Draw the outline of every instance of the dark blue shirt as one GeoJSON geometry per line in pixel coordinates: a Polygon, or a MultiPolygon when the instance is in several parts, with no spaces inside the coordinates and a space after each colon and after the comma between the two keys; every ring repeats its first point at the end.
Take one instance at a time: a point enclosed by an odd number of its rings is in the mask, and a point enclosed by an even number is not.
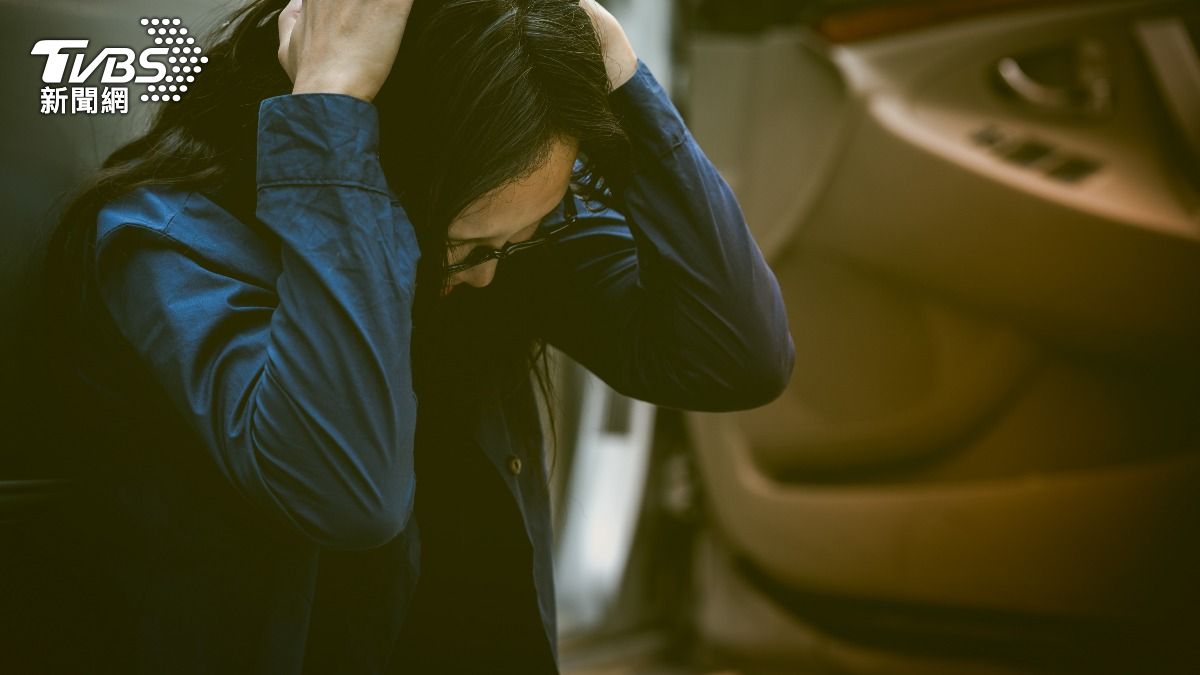
{"type": "MultiPolygon", "coordinates": [[[[256,219],[240,219],[201,193],[142,187],[111,202],[99,213],[94,254],[97,287],[107,314],[176,422],[131,441],[109,516],[122,525],[111,546],[127,630],[114,632],[113,651],[130,650],[134,672],[385,673],[419,578],[430,572],[419,568],[420,520],[412,517],[421,474],[414,462],[417,444],[447,442],[487,460],[525,533],[532,606],[553,656],[555,631],[549,503],[541,437],[512,431],[537,415],[531,395],[484,403],[457,414],[449,427],[429,422],[414,391],[411,352],[413,301],[420,250],[410,220],[387,184],[378,157],[378,118],[373,104],[340,94],[302,94],[267,98],[259,110],[256,219]]],[[[699,148],[668,98],[643,63],[611,98],[633,143],[634,175],[617,209],[592,210],[580,201],[576,226],[537,253],[503,261],[485,296],[625,395],[678,409],[724,411],[760,406],[780,395],[793,370],[794,348],[777,282],[751,236],[734,196],[699,148]]]]}

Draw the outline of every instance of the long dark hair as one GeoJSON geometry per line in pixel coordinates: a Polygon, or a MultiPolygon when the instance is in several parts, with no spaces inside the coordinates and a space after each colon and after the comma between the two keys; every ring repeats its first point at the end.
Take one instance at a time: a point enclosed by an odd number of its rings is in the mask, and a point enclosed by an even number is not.
{"type": "MultiPolygon", "coordinates": [[[[609,87],[596,31],[577,0],[416,0],[393,71],[375,101],[381,119],[381,161],[388,179],[413,222],[422,250],[414,312],[414,378],[419,394],[450,395],[465,401],[517,391],[533,371],[546,405],[554,399],[544,341],[511,324],[496,332],[483,290],[464,287],[441,302],[438,292],[444,280],[446,230],[458,213],[481,196],[538,168],[555,138],[570,137],[580,144],[580,165],[573,179],[575,190],[589,200],[610,200],[628,173],[628,142],[608,103],[609,87]],[[463,336],[488,335],[483,347],[463,336]]],[[[71,382],[96,329],[84,313],[81,300],[89,278],[97,213],[107,202],[141,185],[205,192],[246,222],[252,222],[255,202],[255,160],[258,106],[263,99],[291,92],[291,84],[277,61],[276,15],[288,0],[255,0],[235,12],[205,41],[209,61],[181,102],[161,106],[146,133],[116,150],[66,207],[47,248],[44,326],[63,381],[71,382]]],[[[553,414],[549,415],[552,439],[557,435],[553,414]]]]}

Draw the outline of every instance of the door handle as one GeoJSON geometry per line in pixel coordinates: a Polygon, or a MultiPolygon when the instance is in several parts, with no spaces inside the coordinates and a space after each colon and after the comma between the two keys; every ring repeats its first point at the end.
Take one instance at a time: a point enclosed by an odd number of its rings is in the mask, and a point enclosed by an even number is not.
{"type": "Polygon", "coordinates": [[[1067,60],[1073,81],[1061,84],[1046,84],[1029,73],[1019,57],[1009,56],[1001,59],[996,63],[995,72],[1004,88],[1028,105],[1043,111],[1089,115],[1100,115],[1110,111],[1112,104],[1112,91],[1111,76],[1103,44],[1095,40],[1082,40],[1066,49],[1057,49],[1052,53],[1055,58],[1067,60]]]}

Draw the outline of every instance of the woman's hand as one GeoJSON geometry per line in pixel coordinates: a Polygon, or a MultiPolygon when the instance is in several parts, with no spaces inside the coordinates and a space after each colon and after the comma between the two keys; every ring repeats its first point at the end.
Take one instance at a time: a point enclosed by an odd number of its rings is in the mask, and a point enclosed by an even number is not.
{"type": "Polygon", "coordinates": [[[294,84],[293,93],[340,93],[371,101],[376,95],[391,71],[414,0],[291,0],[278,17],[279,40],[278,60],[294,84]]]}
{"type": "Polygon", "coordinates": [[[598,32],[604,56],[605,65],[612,90],[615,90],[633,77],[637,67],[637,56],[625,32],[617,20],[602,6],[595,0],[580,0],[580,5],[589,15],[598,32]]]}

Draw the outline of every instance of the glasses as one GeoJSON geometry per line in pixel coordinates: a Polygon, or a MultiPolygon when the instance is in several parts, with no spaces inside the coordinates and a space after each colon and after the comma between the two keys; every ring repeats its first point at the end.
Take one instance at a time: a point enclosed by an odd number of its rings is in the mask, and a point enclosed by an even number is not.
{"type": "Polygon", "coordinates": [[[577,210],[573,191],[569,190],[564,208],[564,221],[538,237],[520,242],[509,243],[500,249],[493,249],[489,247],[477,247],[461,262],[447,266],[444,273],[447,279],[464,271],[485,263],[493,259],[501,261],[521,251],[526,251],[546,243],[575,223],[577,219],[577,210]]]}

